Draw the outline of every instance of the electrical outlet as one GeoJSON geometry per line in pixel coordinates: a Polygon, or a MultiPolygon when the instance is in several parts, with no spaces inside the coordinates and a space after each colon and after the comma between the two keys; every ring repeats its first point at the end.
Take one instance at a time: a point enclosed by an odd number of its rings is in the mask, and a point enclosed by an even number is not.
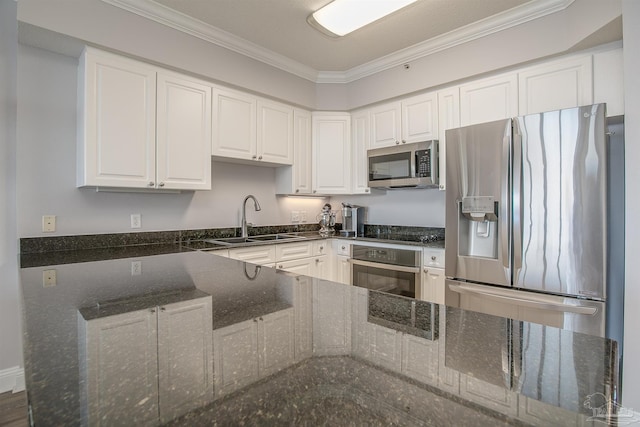
{"type": "Polygon", "coordinates": [[[141,214],[131,214],[131,219],[130,217],[131,224],[131,228],[141,228],[141,214]]]}
{"type": "Polygon", "coordinates": [[[131,275],[134,276],[140,276],[142,273],[142,261],[132,261],[131,264],[131,275]]]}
{"type": "Polygon", "coordinates": [[[57,271],[54,269],[50,269],[48,270],[44,270],[43,273],[43,287],[53,287],[57,285],[57,271]]]}
{"type": "Polygon", "coordinates": [[[307,211],[303,211],[305,210],[301,211],[300,212],[300,221],[302,222],[306,222],[307,220],[307,211]]]}
{"type": "Polygon", "coordinates": [[[45,232],[55,232],[56,228],[56,216],[54,215],[46,215],[42,217],[42,231],[45,232]]]}
{"type": "Polygon", "coordinates": [[[299,211],[291,211],[291,221],[294,222],[299,222],[300,220],[300,218],[299,211]]]}

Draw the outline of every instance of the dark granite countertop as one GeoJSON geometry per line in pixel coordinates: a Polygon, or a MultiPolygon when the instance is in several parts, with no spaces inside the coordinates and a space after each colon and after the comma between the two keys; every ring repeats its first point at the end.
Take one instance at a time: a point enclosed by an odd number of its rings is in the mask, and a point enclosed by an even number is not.
{"type": "Polygon", "coordinates": [[[112,258],[107,251],[79,262],[63,257],[58,264],[38,262],[34,254],[21,270],[24,317],[24,346],[26,386],[35,425],[86,425],[97,415],[106,424],[134,424],[221,425],[582,425],[604,404],[613,405],[612,396],[617,386],[616,345],[613,341],[534,324],[380,294],[360,288],[297,275],[187,249],[178,244],[157,252],[116,250],[112,258]],[[136,313],[165,309],[173,314],[187,309],[171,310],[192,299],[210,301],[212,316],[177,317],[169,329],[158,316],[156,342],[135,339],[127,323],[136,313]],[[134,381],[138,366],[155,367],[148,385],[134,381]],[[95,327],[105,320],[125,325],[119,334],[95,327]],[[197,396],[173,383],[198,384],[207,379],[197,396]],[[43,286],[43,273],[56,269],[56,286],[43,286]],[[199,404],[187,412],[173,409],[182,400],[199,404]],[[166,347],[167,332],[173,341],[182,339],[192,344],[166,347]],[[193,348],[205,348],[212,335],[212,351],[193,352],[193,348]],[[97,338],[86,338],[95,329],[97,338]],[[171,365],[161,362],[173,356],[171,365]]]}

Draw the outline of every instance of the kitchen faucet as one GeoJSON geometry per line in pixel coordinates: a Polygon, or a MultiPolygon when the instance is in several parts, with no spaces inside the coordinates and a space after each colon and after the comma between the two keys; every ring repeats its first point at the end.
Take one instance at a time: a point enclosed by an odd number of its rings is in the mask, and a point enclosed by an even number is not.
{"type": "Polygon", "coordinates": [[[242,205],[242,209],[241,230],[241,237],[248,237],[247,225],[246,216],[246,204],[249,199],[252,199],[254,202],[254,207],[256,211],[260,211],[261,209],[260,205],[254,195],[249,195],[245,197],[242,205]]]}

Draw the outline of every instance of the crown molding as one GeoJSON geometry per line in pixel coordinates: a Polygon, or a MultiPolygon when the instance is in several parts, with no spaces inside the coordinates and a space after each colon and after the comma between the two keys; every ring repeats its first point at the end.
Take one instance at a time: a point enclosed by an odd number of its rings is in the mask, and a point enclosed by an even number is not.
{"type": "Polygon", "coordinates": [[[315,82],[319,71],[246,40],[213,26],[150,0],[101,0],[106,3],[141,16],[182,32],[272,66],[283,70],[302,78],[315,82]]]}
{"type": "Polygon", "coordinates": [[[101,0],[104,2],[144,17],[177,30],[196,37],[316,83],[349,83],[357,80],[427,56],[461,44],[475,40],[565,9],[575,0],[536,0],[492,16],[385,56],[345,71],[319,71],[215,27],[150,0],[101,0]]]}

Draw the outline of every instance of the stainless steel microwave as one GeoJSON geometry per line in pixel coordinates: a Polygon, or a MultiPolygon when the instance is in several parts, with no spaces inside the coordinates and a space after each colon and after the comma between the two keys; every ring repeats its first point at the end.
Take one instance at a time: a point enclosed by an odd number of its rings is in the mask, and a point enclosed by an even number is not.
{"type": "Polygon", "coordinates": [[[425,188],[437,186],[438,182],[438,140],[420,142],[404,144],[368,150],[368,186],[372,188],[425,188]]]}

